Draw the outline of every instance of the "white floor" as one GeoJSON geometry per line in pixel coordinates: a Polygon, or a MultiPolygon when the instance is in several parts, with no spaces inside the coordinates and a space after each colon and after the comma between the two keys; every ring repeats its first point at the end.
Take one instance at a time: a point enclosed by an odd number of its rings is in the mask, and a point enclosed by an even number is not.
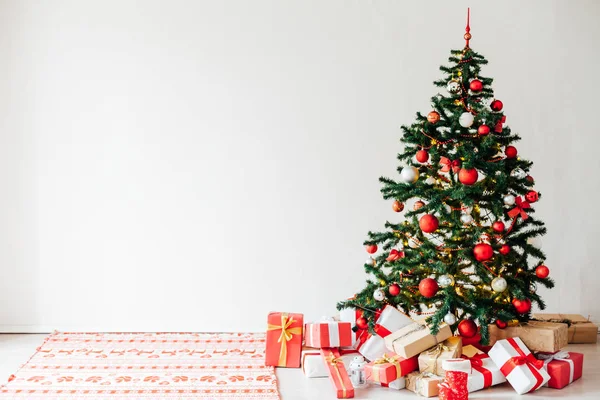
{"type": "MultiPolygon", "coordinates": [[[[542,399],[549,398],[600,399],[600,345],[570,345],[567,350],[582,352],[585,356],[583,378],[562,390],[558,390],[543,388],[533,394],[528,394],[527,397],[542,399]]],[[[327,378],[309,379],[305,378],[300,369],[277,369],[280,390],[283,400],[306,400],[336,399],[331,384],[327,378]]],[[[34,352],[37,347],[41,345],[46,335],[34,334],[0,334],[0,383],[5,383],[9,376],[15,372],[21,364],[25,363],[34,352]]],[[[420,398],[407,390],[398,391],[376,387],[371,387],[362,391],[357,391],[355,399],[397,399],[400,394],[405,398],[420,398]]],[[[507,383],[487,390],[471,393],[469,397],[473,399],[522,399],[507,383]]]]}

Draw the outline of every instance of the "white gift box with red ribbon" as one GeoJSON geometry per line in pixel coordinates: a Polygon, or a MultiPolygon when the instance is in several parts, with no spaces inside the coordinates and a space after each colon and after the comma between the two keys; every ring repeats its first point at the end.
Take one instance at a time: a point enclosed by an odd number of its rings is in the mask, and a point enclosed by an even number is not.
{"type": "Polygon", "coordinates": [[[538,389],[548,382],[550,376],[543,367],[543,361],[536,359],[519,337],[515,337],[497,341],[489,352],[488,355],[500,369],[502,373],[518,394],[522,394],[534,391],[538,389]]]}
{"type": "Polygon", "coordinates": [[[463,346],[462,358],[469,360],[471,364],[471,369],[468,378],[468,391],[471,392],[477,391],[491,386],[506,382],[506,379],[500,370],[489,356],[472,345],[463,346]]]}
{"type": "Polygon", "coordinates": [[[394,332],[415,322],[409,316],[401,312],[393,306],[387,305],[382,311],[374,326],[375,334],[370,334],[367,329],[361,330],[357,342],[353,345],[367,360],[371,361],[382,357],[388,351],[385,345],[384,338],[394,332]]]}
{"type": "MultiPolygon", "coordinates": [[[[329,370],[327,366],[323,361],[323,358],[319,349],[314,348],[304,347],[302,351],[302,370],[306,378],[327,378],[329,375],[329,370]]],[[[359,355],[358,351],[353,349],[339,349],[340,357],[344,364],[345,368],[349,371],[349,365],[355,356],[359,355]]]]}

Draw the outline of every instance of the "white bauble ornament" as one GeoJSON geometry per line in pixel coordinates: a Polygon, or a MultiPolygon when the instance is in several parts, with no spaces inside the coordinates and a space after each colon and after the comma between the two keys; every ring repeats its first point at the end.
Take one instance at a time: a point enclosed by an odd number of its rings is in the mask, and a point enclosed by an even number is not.
{"type": "Polygon", "coordinates": [[[409,247],[415,249],[419,247],[419,243],[416,239],[411,237],[411,238],[408,239],[408,243],[409,247]]]}
{"type": "Polygon", "coordinates": [[[453,325],[457,320],[455,315],[451,313],[449,313],[444,316],[444,322],[449,325],[453,325]]]}
{"type": "Polygon", "coordinates": [[[373,294],[373,298],[377,301],[383,301],[385,298],[385,294],[383,290],[381,289],[376,289],[373,294]]]}
{"type": "Polygon", "coordinates": [[[501,277],[497,277],[493,279],[491,283],[491,287],[494,291],[499,293],[505,291],[507,288],[507,283],[505,279],[501,277]]]}
{"type": "Polygon", "coordinates": [[[462,215],[461,215],[460,219],[463,224],[468,224],[472,223],[473,219],[473,217],[469,214],[464,214],[462,215]]]}
{"type": "Polygon", "coordinates": [[[445,210],[448,214],[452,213],[452,207],[447,204],[444,205],[445,210]]]}
{"type": "Polygon", "coordinates": [[[526,177],[526,173],[520,168],[515,168],[510,172],[510,176],[517,179],[522,179],[526,177]]]}
{"type": "Polygon", "coordinates": [[[514,205],[516,200],[514,195],[509,195],[511,194],[504,196],[503,201],[505,205],[510,206],[514,205]]]}
{"type": "Polygon", "coordinates": [[[369,257],[365,262],[365,264],[372,265],[374,266],[375,264],[375,259],[374,259],[371,257],[369,257]]]}
{"type": "Polygon", "coordinates": [[[438,282],[439,286],[443,288],[454,285],[455,281],[453,276],[448,274],[443,274],[445,275],[441,275],[438,279],[438,282]]]}
{"type": "Polygon", "coordinates": [[[435,178],[431,177],[428,177],[425,181],[426,184],[432,185],[436,183],[436,182],[435,178]]]}
{"type": "Polygon", "coordinates": [[[530,285],[530,290],[532,293],[536,293],[537,289],[537,286],[533,281],[530,285]]]}
{"type": "Polygon", "coordinates": [[[467,127],[465,128],[471,127],[474,121],[474,115],[468,112],[465,112],[460,115],[459,120],[459,124],[463,127],[467,127]]]}
{"type": "Polygon", "coordinates": [[[452,94],[455,94],[459,92],[460,90],[460,85],[457,81],[453,80],[447,84],[447,91],[452,94]]]}
{"type": "Polygon", "coordinates": [[[401,170],[400,175],[401,180],[406,183],[413,183],[417,181],[419,176],[419,172],[416,167],[410,166],[406,166],[401,170]]]}

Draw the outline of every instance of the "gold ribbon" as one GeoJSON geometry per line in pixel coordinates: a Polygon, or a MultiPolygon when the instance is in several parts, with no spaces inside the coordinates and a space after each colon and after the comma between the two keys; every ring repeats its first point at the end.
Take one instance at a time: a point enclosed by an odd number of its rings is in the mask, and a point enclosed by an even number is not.
{"type": "Polygon", "coordinates": [[[325,357],[326,362],[330,365],[332,366],[336,373],[336,375],[340,384],[342,388],[342,398],[346,398],[347,393],[347,389],[344,383],[341,373],[339,369],[339,365],[337,365],[341,363],[343,366],[343,360],[340,358],[336,358],[332,351],[332,353],[329,356],[325,357]]]}
{"type": "MultiPolygon", "coordinates": [[[[434,347],[426,351],[425,354],[430,356],[434,356],[432,373],[437,375],[438,373],[437,363],[438,359],[444,352],[451,351],[452,349],[442,343],[438,344],[434,347]]],[[[425,371],[426,371],[430,368],[426,368],[425,371]]]]}
{"type": "Polygon", "coordinates": [[[401,369],[400,361],[398,360],[399,356],[391,357],[385,355],[380,358],[375,360],[372,369],[372,377],[371,379],[377,382],[381,382],[380,379],[380,373],[383,368],[384,370],[384,364],[392,364],[396,369],[396,380],[402,376],[401,369]]]}
{"type": "Polygon", "coordinates": [[[287,342],[291,340],[294,335],[301,335],[302,331],[302,327],[289,328],[296,321],[286,313],[281,313],[281,325],[268,324],[268,331],[277,330],[281,330],[280,336],[277,343],[281,343],[280,352],[279,358],[277,366],[284,367],[286,366],[287,356],[287,342]]]}

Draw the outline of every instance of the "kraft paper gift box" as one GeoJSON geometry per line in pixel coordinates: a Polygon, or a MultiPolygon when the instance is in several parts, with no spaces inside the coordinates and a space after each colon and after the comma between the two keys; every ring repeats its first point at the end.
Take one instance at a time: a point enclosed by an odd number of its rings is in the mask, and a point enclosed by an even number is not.
{"type": "Polygon", "coordinates": [[[353,345],[367,360],[371,361],[381,357],[387,352],[384,338],[405,326],[414,323],[414,320],[394,307],[387,305],[381,313],[375,324],[375,334],[371,334],[365,329],[360,331],[358,341],[353,345]]]}
{"type": "Polygon", "coordinates": [[[498,367],[490,357],[482,351],[471,345],[463,346],[462,353],[462,358],[470,361],[471,365],[471,370],[468,379],[468,391],[471,392],[477,391],[491,386],[506,382],[506,379],[498,367]]]}
{"type": "Polygon", "coordinates": [[[596,343],[598,336],[598,326],[593,323],[583,316],[576,314],[557,314],[541,313],[539,314],[533,314],[533,319],[551,322],[566,323],[569,325],[568,330],[568,343],[596,343]]]}
{"type": "Polygon", "coordinates": [[[550,376],[547,386],[551,388],[560,389],[570,384],[582,376],[583,362],[584,355],[581,353],[561,351],[553,354],[549,353],[538,353],[537,357],[544,361],[544,367],[550,376]]]}
{"type": "Polygon", "coordinates": [[[346,347],[351,346],[353,341],[352,336],[353,334],[350,322],[345,322],[335,321],[331,318],[323,317],[321,321],[313,323],[308,323],[305,325],[304,332],[305,345],[314,348],[346,347]]]}
{"type": "Polygon", "coordinates": [[[433,397],[438,396],[439,390],[438,384],[443,382],[444,378],[430,373],[412,372],[405,376],[406,382],[406,389],[407,389],[421,396],[426,397],[433,397]]]}
{"type": "Polygon", "coordinates": [[[536,359],[520,338],[515,338],[502,339],[496,342],[488,354],[517,393],[522,394],[535,391],[541,387],[549,381],[550,377],[543,367],[544,361],[536,359]]]}
{"type": "MultiPolygon", "coordinates": [[[[304,346],[302,350],[302,368],[304,375],[308,378],[327,378],[329,375],[329,370],[323,361],[323,357],[319,349],[304,346]]],[[[358,351],[351,348],[349,349],[339,349],[340,355],[346,369],[348,372],[349,365],[355,356],[359,355],[358,351]]]]}
{"type": "Polygon", "coordinates": [[[300,367],[302,344],[303,315],[296,313],[272,312],[268,316],[268,325],[266,335],[266,344],[265,365],[268,366],[298,368],[300,367]]]}
{"type": "Polygon", "coordinates": [[[336,391],[337,398],[354,398],[354,389],[344,364],[340,357],[340,351],[334,348],[321,348],[322,360],[328,368],[330,380],[333,384],[336,391]]]}
{"type": "Polygon", "coordinates": [[[405,358],[409,358],[415,356],[428,349],[444,341],[452,336],[452,332],[449,326],[445,324],[441,324],[437,335],[430,334],[430,330],[423,320],[406,326],[385,337],[385,345],[391,351],[405,358]]]}
{"type": "Polygon", "coordinates": [[[392,353],[386,353],[384,356],[369,363],[365,367],[366,381],[378,383],[389,384],[394,381],[403,376],[418,369],[418,361],[416,357],[413,357],[406,359],[392,353]]]}
{"type": "Polygon", "coordinates": [[[459,358],[462,353],[462,338],[454,336],[447,339],[443,342],[421,353],[418,357],[418,366],[420,372],[430,372],[436,375],[444,375],[444,371],[442,367],[442,363],[444,359],[459,358]]]}
{"type": "Polygon", "coordinates": [[[519,337],[530,351],[556,352],[565,347],[568,343],[568,331],[567,324],[536,321],[529,321],[528,323],[509,326],[504,329],[498,328],[495,324],[489,325],[490,343],[492,346],[497,340],[510,338],[519,337]]]}
{"type": "Polygon", "coordinates": [[[389,383],[374,382],[370,382],[370,384],[374,385],[398,390],[403,389],[406,387],[406,381],[405,377],[401,377],[389,383]]]}

